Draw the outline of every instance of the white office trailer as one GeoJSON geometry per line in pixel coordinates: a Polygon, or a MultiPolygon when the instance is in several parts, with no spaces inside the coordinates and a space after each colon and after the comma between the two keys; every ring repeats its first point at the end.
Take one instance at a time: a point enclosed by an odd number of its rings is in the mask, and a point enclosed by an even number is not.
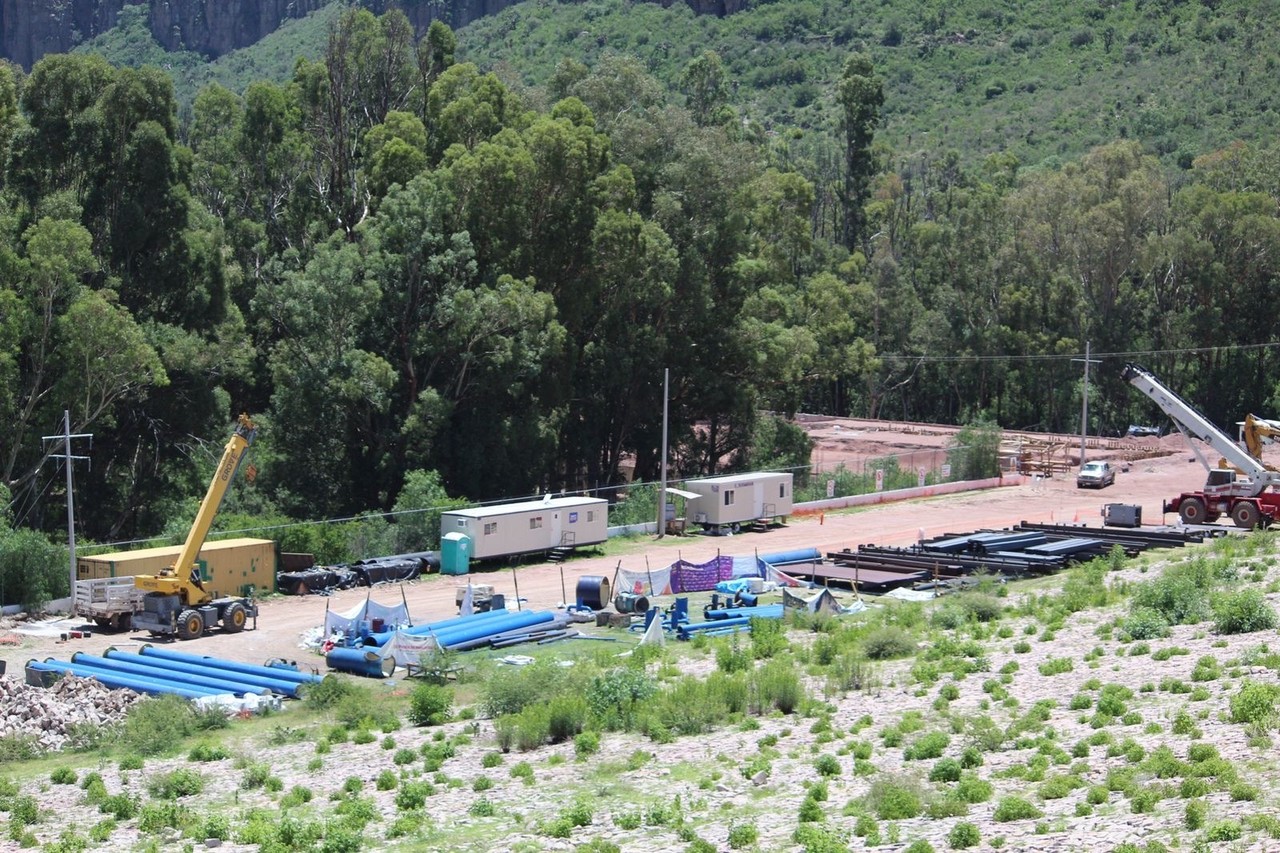
{"type": "Polygon", "coordinates": [[[461,533],[472,541],[471,558],[477,560],[573,548],[601,543],[607,540],[607,500],[583,497],[547,497],[536,500],[444,512],[441,516],[441,534],[461,533]]]}
{"type": "Polygon", "coordinates": [[[689,512],[695,522],[708,530],[735,529],[744,524],[782,521],[793,511],[793,473],[752,472],[740,474],[685,481],[682,488],[699,496],[689,501],[689,512]]]}

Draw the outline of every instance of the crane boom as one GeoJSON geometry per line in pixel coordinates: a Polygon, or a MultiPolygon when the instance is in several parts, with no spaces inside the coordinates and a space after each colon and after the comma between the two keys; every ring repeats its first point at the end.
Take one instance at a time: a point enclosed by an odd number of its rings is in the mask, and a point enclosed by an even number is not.
{"type": "Polygon", "coordinates": [[[245,452],[256,437],[257,428],[247,414],[241,413],[233,433],[224,449],[221,460],[186,538],[184,545],[173,566],[175,574],[189,573],[196,565],[198,555],[206,540],[214,519],[244,457],[245,452]]]}
{"type": "Polygon", "coordinates": [[[155,634],[175,633],[184,640],[199,636],[211,625],[221,623],[226,632],[237,633],[245,627],[247,617],[257,617],[257,606],[250,599],[230,597],[215,598],[205,587],[200,576],[197,560],[219,508],[248,448],[256,436],[257,428],[246,414],[241,414],[195,517],[184,544],[173,565],[154,575],[136,575],[133,583],[143,595],[138,609],[131,615],[134,628],[144,628],[155,634]]]}
{"type": "MultiPolygon", "coordinates": [[[[1127,363],[1122,372],[1123,378],[1160,407],[1186,437],[1199,439],[1219,454],[1231,467],[1245,476],[1247,481],[1235,480],[1231,490],[1234,495],[1257,496],[1277,482],[1277,474],[1210,421],[1197,410],[1166,386],[1149,371],[1139,365],[1127,363]]],[[[1214,470],[1194,444],[1190,446],[1208,472],[1214,470]]]]}
{"type": "Polygon", "coordinates": [[[1160,381],[1149,370],[1129,362],[1122,371],[1123,378],[1159,406],[1188,440],[1189,445],[1208,473],[1206,484],[1199,490],[1184,492],[1163,504],[1164,512],[1177,512],[1184,524],[1210,524],[1226,514],[1238,528],[1247,529],[1270,525],[1280,516],[1280,492],[1272,488],[1280,483],[1280,472],[1274,471],[1260,459],[1262,426],[1253,423],[1254,433],[1248,447],[1243,447],[1160,381]],[[1198,438],[1221,455],[1226,467],[1212,467],[1191,438],[1198,438]]]}

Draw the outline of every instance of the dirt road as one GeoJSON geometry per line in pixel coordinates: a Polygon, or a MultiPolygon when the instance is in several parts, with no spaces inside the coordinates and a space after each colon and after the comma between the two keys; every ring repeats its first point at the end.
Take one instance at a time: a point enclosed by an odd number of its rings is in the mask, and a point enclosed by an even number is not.
{"type": "MultiPolygon", "coordinates": [[[[766,532],[720,537],[695,536],[635,539],[608,557],[580,557],[561,566],[547,563],[471,573],[473,582],[491,584],[511,601],[517,590],[530,608],[552,607],[572,596],[581,575],[612,575],[619,565],[630,570],[665,566],[679,557],[699,563],[720,554],[744,556],[812,547],[824,553],[862,544],[901,546],[944,533],[1003,527],[1022,521],[1099,524],[1102,505],[1109,503],[1140,504],[1145,524],[1161,524],[1163,500],[1203,482],[1203,470],[1185,449],[1172,455],[1137,462],[1120,474],[1115,485],[1099,491],[1077,489],[1072,476],[1033,480],[984,491],[794,518],[785,526],[766,532]]],[[[397,604],[403,596],[416,624],[456,615],[455,592],[459,577],[433,575],[408,584],[340,591],[331,596],[277,597],[263,602],[257,629],[234,635],[211,634],[199,639],[175,644],[184,651],[258,663],[271,658],[291,659],[324,672],[324,658],[301,647],[304,634],[323,624],[326,607],[345,612],[369,596],[380,603],[397,604]]],[[[65,620],[40,626],[42,635],[21,634],[20,645],[0,645],[0,659],[6,660],[11,677],[18,676],[27,659],[51,656],[65,660],[78,651],[99,655],[109,645],[131,650],[153,639],[144,633],[99,634],[63,641],[60,634],[83,624],[65,620]]]]}

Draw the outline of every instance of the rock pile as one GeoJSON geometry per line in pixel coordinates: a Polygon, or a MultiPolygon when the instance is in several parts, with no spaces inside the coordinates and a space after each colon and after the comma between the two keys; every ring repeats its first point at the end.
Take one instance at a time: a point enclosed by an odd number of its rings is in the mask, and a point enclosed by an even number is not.
{"type": "Polygon", "coordinates": [[[35,736],[43,749],[58,750],[64,746],[73,727],[80,723],[99,727],[109,726],[122,721],[130,706],[143,697],[129,690],[111,690],[95,680],[68,675],[48,688],[36,687],[12,678],[0,678],[0,737],[16,734],[35,736]]]}

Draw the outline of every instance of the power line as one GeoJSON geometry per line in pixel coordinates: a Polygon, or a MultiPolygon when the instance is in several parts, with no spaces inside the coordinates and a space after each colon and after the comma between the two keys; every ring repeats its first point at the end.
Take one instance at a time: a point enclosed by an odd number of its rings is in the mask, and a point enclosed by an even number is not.
{"type": "MultiPolygon", "coordinates": [[[[933,355],[881,354],[875,357],[885,361],[903,361],[919,363],[954,363],[1068,361],[1084,357],[1085,353],[1042,354],[962,355],[940,356],[933,355]]],[[[1184,355],[1230,351],[1245,351],[1280,348],[1280,342],[1267,342],[1252,344],[1233,344],[1220,346],[1153,350],[1139,350],[1108,352],[1090,352],[1090,358],[1119,358],[1130,359],[1154,356],[1184,355]]]]}

